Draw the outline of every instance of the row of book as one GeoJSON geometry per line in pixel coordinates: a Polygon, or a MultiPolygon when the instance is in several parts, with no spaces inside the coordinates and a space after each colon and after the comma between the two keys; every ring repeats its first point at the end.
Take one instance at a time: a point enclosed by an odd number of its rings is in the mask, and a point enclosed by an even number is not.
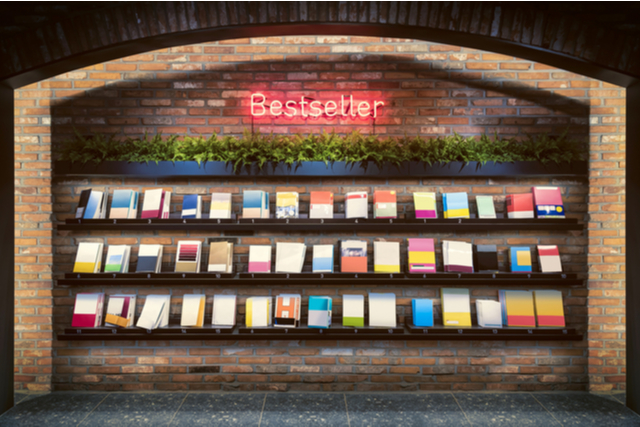
{"type": "MultiPolygon", "coordinates": [[[[499,272],[498,250],[496,245],[474,245],[466,242],[443,240],[442,245],[444,272],[499,272]]],[[[436,273],[435,238],[408,238],[408,259],[409,273],[436,273]]],[[[368,242],[363,240],[346,240],[340,242],[340,271],[346,273],[368,273],[368,242]]],[[[304,243],[288,242],[276,242],[275,273],[302,273],[307,249],[304,243]]],[[[374,241],[373,246],[374,273],[401,273],[400,242],[374,241]]],[[[175,272],[196,273],[201,272],[202,242],[198,240],[184,240],[178,242],[175,266],[175,272]]],[[[100,273],[104,243],[81,242],[78,247],[73,273],[100,273]]],[[[210,242],[207,272],[233,273],[233,243],[225,241],[210,242]]],[[[162,266],[163,244],[140,244],[136,272],[160,273],[162,266]]],[[[272,245],[250,245],[249,250],[248,273],[272,273],[272,245]]],[[[128,273],[131,245],[109,245],[107,252],[104,272],[128,273]]],[[[334,273],[334,244],[313,245],[312,273],[334,273]]],[[[539,270],[544,273],[559,273],[563,271],[557,245],[537,245],[539,270]]],[[[509,247],[509,264],[512,272],[532,272],[532,257],[530,247],[509,247]]]]}
{"type": "MultiPolygon", "coordinates": [[[[536,217],[541,218],[565,218],[560,188],[556,187],[533,187],[532,193],[507,195],[506,201],[508,218],[532,218],[536,217]]],[[[80,201],[75,214],[76,218],[86,218],[93,219],[106,217],[107,193],[90,189],[81,191],[80,201]]],[[[145,191],[141,215],[141,219],[156,218],[169,218],[169,211],[171,192],[159,189],[145,191]]],[[[243,196],[242,218],[270,218],[269,192],[257,190],[244,190],[243,196]]],[[[137,218],[138,192],[131,190],[114,190],[109,219],[137,218]]],[[[442,197],[444,218],[470,218],[470,212],[467,192],[444,193],[442,197]]],[[[396,191],[386,191],[380,190],[373,193],[373,218],[398,218],[396,191]]],[[[330,219],[334,217],[333,193],[324,191],[311,191],[309,218],[330,219]]],[[[299,194],[295,192],[276,192],[275,218],[299,218],[299,194]]],[[[345,218],[368,218],[368,192],[351,192],[345,194],[345,218]]],[[[436,192],[415,192],[413,195],[416,218],[437,218],[436,192]]],[[[230,193],[212,193],[209,218],[214,219],[231,219],[232,202],[230,193]]],[[[185,195],[183,199],[181,218],[202,218],[203,204],[203,195],[185,195]]],[[[479,218],[496,218],[493,196],[476,196],[477,213],[479,218]]]]}
{"type": "MultiPolygon", "coordinates": [[[[519,327],[565,327],[565,319],[561,292],[553,290],[538,290],[534,291],[511,290],[499,292],[499,300],[475,300],[478,325],[486,328],[519,327]]],[[[284,294],[274,297],[248,297],[245,304],[245,325],[250,328],[269,327],[295,328],[300,326],[302,297],[298,294],[284,294]]],[[[472,327],[469,289],[441,288],[442,320],[444,326],[461,327],[472,327]]],[[[102,317],[105,297],[103,293],[78,293],[76,297],[71,327],[97,327],[102,325],[102,317]]],[[[369,293],[368,298],[368,327],[397,328],[396,296],[392,293],[369,293]]],[[[170,295],[148,295],[136,323],[137,327],[151,330],[169,326],[170,295]]],[[[109,300],[104,321],[106,326],[117,327],[129,327],[134,325],[136,295],[112,295],[109,300]]],[[[184,327],[204,327],[206,296],[199,294],[183,295],[180,325],[184,327]]],[[[308,312],[307,327],[312,328],[330,328],[332,319],[332,298],[327,296],[310,296],[308,300],[308,312]]],[[[213,295],[212,325],[230,327],[236,325],[236,295],[213,295]]],[[[342,299],[342,326],[365,327],[365,297],[361,295],[344,295],[342,299]]],[[[432,299],[412,299],[412,321],[415,326],[434,327],[434,307],[432,299]]]]}

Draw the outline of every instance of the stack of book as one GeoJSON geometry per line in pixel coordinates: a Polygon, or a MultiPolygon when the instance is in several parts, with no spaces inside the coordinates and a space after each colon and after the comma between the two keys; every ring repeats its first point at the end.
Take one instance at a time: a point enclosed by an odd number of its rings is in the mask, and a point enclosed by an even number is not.
{"type": "Polygon", "coordinates": [[[430,327],[434,326],[433,303],[432,299],[412,299],[412,318],[414,326],[426,327],[430,327]]]}
{"type": "Polygon", "coordinates": [[[373,209],[374,218],[397,218],[397,206],[396,191],[384,191],[380,190],[374,192],[373,209]]]}
{"type": "Polygon", "coordinates": [[[374,244],[374,272],[379,273],[400,273],[400,244],[397,242],[375,241],[374,244]]]}
{"type": "Polygon", "coordinates": [[[432,192],[413,192],[414,201],[415,213],[417,219],[428,218],[437,218],[436,199],[436,193],[432,192]]]}
{"type": "Polygon", "coordinates": [[[276,210],[275,214],[277,219],[294,218],[299,218],[299,194],[296,192],[276,192],[276,210]]]}
{"type": "Polygon", "coordinates": [[[376,327],[394,328],[397,326],[396,311],[396,296],[392,293],[371,293],[369,296],[369,326],[376,327]]]}
{"type": "Polygon", "coordinates": [[[106,217],[107,198],[107,194],[108,193],[90,189],[81,191],[79,203],[76,210],[75,218],[92,219],[102,219],[106,217]]]}
{"type": "Polygon", "coordinates": [[[235,326],[236,322],[236,295],[214,295],[213,299],[212,316],[212,325],[217,326],[235,326]]]}
{"type": "Polygon", "coordinates": [[[249,218],[253,219],[262,218],[268,219],[270,217],[269,208],[269,194],[270,193],[258,190],[245,190],[243,193],[243,218],[249,218]]]}
{"type": "Polygon", "coordinates": [[[148,295],[146,299],[141,313],[136,326],[142,328],[149,330],[154,330],[154,329],[167,327],[169,322],[170,302],[170,295],[148,295]]]}
{"type": "Polygon", "coordinates": [[[276,273],[301,273],[303,267],[306,251],[306,246],[302,243],[296,243],[276,242],[276,273]]]}
{"type": "Polygon", "coordinates": [[[109,219],[135,219],[137,215],[138,192],[131,190],[114,190],[111,207],[109,215],[109,219]]]}
{"type": "Polygon", "coordinates": [[[530,193],[523,194],[519,194],[509,195],[506,198],[506,203],[508,218],[534,218],[533,203],[533,195],[530,193]]]}
{"type": "Polygon", "coordinates": [[[271,246],[265,245],[251,245],[249,248],[249,254],[248,273],[271,273],[271,253],[272,251],[271,246]]]}
{"type": "Polygon", "coordinates": [[[444,268],[445,272],[456,272],[471,273],[474,271],[473,264],[473,253],[472,251],[473,245],[465,242],[451,241],[444,240],[443,243],[443,254],[444,268]]]}
{"type": "Polygon", "coordinates": [[[104,271],[106,272],[123,273],[127,273],[129,270],[129,263],[130,259],[131,247],[127,245],[112,245],[108,247],[104,271]]]}
{"type": "Polygon", "coordinates": [[[247,328],[260,327],[269,327],[272,325],[273,313],[273,304],[272,297],[251,297],[246,300],[245,315],[245,323],[247,328]]]}
{"type": "Polygon", "coordinates": [[[435,254],[434,239],[428,238],[408,238],[408,253],[409,273],[436,273],[436,263],[435,254]]]}
{"type": "Polygon", "coordinates": [[[365,273],[368,271],[367,260],[367,242],[365,241],[353,240],[341,241],[341,256],[340,260],[341,264],[341,272],[348,273],[365,273]]]}
{"type": "Polygon", "coordinates": [[[100,273],[103,248],[103,243],[81,242],[79,244],[73,270],[74,273],[100,273]]]}
{"type": "Polygon", "coordinates": [[[274,327],[291,328],[299,327],[300,321],[301,295],[297,294],[281,294],[276,299],[276,306],[274,322],[274,327]]]}
{"type": "Polygon", "coordinates": [[[530,249],[527,247],[510,247],[510,263],[512,272],[532,272],[532,263],[530,249]]]}
{"type": "Polygon", "coordinates": [[[203,327],[204,323],[205,303],[206,299],[205,295],[193,294],[183,295],[183,300],[181,317],[181,321],[180,325],[183,327],[203,327]]]}
{"type": "Polygon", "coordinates": [[[535,309],[538,326],[543,327],[565,327],[565,321],[562,297],[562,292],[555,290],[537,290],[533,292],[534,296],[535,309]]]}
{"type": "Polygon", "coordinates": [[[442,317],[444,326],[467,327],[471,327],[470,301],[469,290],[467,289],[455,288],[441,288],[442,317]]]}
{"type": "Polygon", "coordinates": [[[476,306],[478,325],[482,327],[493,328],[502,328],[502,319],[501,306],[499,302],[491,300],[476,300],[476,306]]]}
{"type": "Polygon", "coordinates": [[[147,244],[141,244],[139,247],[136,272],[156,273],[160,273],[162,264],[163,249],[163,245],[147,244]]]}
{"type": "Polygon", "coordinates": [[[136,305],[136,295],[111,295],[109,298],[105,319],[105,326],[111,326],[128,327],[133,325],[136,305]]]}
{"type": "Polygon", "coordinates": [[[456,193],[447,193],[443,194],[443,204],[444,218],[469,218],[470,216],[468,201],[468,197],[466,192],[460,192],[456,193]]]}
{"type": "Polygon", "coordinates": [[[313,245],[313,252],[312,269],[313,273],[334,273],[334,245],[313,245]]]}
{"type": "Polygon", "coordinates": [[[310,194],[310,209],[309,218],[316,219],[333,219],[333,204],[334,198],[332,192],[318,191],[311,191],[310,194]]]}
{"type": "Polygon", "coordinates": [[[220,241],[218,242],[211,242],[209,256],[207,272],[225,273],[233,273],[233,242],[220,241]]]}
{"type": "Polygon", "coordinates": [[[535,207],[536,216],[539,218],[565,218],[563,203],[561,193],[559,187],[534,187],[532,190],[533,199],[535,207]]]}
{"type": "Polygon", "coordinates": [[[325,329],[329,328],[331,324],[332,308],[332,300],[330,297],[318,296],[309,296],[308,321],[308,328],[320,328],[325,329]]]}
{"type": "Polygon", "coordinates": [[[231,219],[232,203],[232,193],[212,193],[211,198],[210,212],[209,219],[231,219]]]}
{"type": "Polygon", "coordinates": [[[343,306],[343,326],[360,327],[364,327],[364,295],[344,295],[342,300],[343,306]]]}
{"type": "Polygon", "coordinates": [[[478,218],[496,218],[496,214],[495,209],[493,198],[492,196],[476,196],[476,205],[478,213],[478,218]]]}
{"type": "Polygon", "coordinates": [[[76,296],[73,313],[72,322],[72,327],[96,327],[101,326],[104,301],[104,293],[78,293],[76,296]]]}
{"type": "Polygon", "coordinates": [[[510,327],[536,327],[533,297],[531,291],[510,290],[506,291],[500,290],[499,295],[500,303],[502,307],[503,317],[503,323],[510,327]]]}
{"type": "Polygon", "coordinates": [[[170,208],[171,192],[160,189],[153,190],[149,190],[145,191],[141,215],[141,219],[156,219],[160,218],[164,219],[169,218],[170,208]]]}
{"type": "Polygon", "coordinates": [[[345,195],[345,217],[349,219],[354,218],[368,218],[368,196],[366,192],[350,192],[345,195]]]}
{"type": "Polygon", "coordinates": [[[200,273],[202,241],[179,241],[176,258],[175,272],[183,272],[200,273]]]}
{"type": "Polygon", "coordinates": [[[183,198],[183,204],[182,209],[181,218],[186,219],[198,219],[202,218],[202,196],[198,195],[185,195],[183,198]]]}
{"type": "Polygon", "coordinates": [[[562,268],[561,261],[558,248],[556,245],[537,245],[538,259],[541,272],[546,273],[562,273],[562,268]]]}

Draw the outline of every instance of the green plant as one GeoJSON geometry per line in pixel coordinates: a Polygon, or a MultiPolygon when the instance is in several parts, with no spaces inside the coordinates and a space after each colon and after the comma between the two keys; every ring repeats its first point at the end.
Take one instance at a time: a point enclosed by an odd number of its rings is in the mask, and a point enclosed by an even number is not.
{"type": "Polygon", "coordinates": [[[147,162],[172,161],[195,161],[199,164],[209,161],[220,161],[233,164],[235,170],[256,163],[261,167],[270,162],[279,162],[292,166],[307,161],[322,161],[327,164],[339,161],[366,166],[370,162],[380,165],[386,162],[396,165],[406,161],[423,162],[429,164],[455,162],[501,162],[530,161],[562,163],[585,159],[585,145],[569,138],[565,134],[553,137],[546,134],[530,135],[521,140],[514,138],[500,138],[497,134],[492,137],[485,134],[478,138],[461,136],[457,134],[423,140],[420,136],[396,138],[366,135],[356,132],[343,136],[333,133],[323,133],[319,135],[267,135],[246,133],[241,137],[212,135],[208,138],[201,136],[182,136],[172,135],[164,138],[162,134],[119,140],[115,136],[95,135],[86,137],[76,132],[75,137],[57,146],[55,150],[59,160],[84,163],[99,163],[107,161],[147,162]]]}

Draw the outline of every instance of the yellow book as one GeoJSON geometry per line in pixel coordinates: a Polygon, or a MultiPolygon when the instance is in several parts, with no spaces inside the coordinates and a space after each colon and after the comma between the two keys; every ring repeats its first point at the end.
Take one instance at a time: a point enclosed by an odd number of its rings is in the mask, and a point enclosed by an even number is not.
{"type": "Polygon", "coordinates": [[[78,247],[73,272],[76,273],[96,273],[100,272],[103,247],[103,243],[85,242],[81,242],[78,247]]]}
{"type": "Polygon", "coordinates": [[[552,290],[536,290],[534,293],[534,297],[535,309],[538,325],[542,327],[566,327],[565,320],[562,294],[560,291],[552,290]]]}
{"type": "Polygon", "coordinates": [[[416,216],[416,218],[437,218],[436,199],[436,192],[417,192],[413,194],[414,200],[414,205],[416,216]]]}
{"type": "Polygon", "coordinates": [[[112,324],[122,327],[128,327],[130,322],[129,320],[123,317],[111,314],[106,314],[105,319],[105,323],[112,324]]]}
{"type": "Polygon", "coordinates": [[[442,315],[444,326],[459,327],[471,327],[471,319],[470,298],[468,289],[448,288],[441,288],[442,315]]]}
{"type": "Polygon", "coordinates": [[[200,303],[197,320],[198,318],[197,325],[198,327],[202,327],[204,323],[204,319],[205,301],[205,297],[203,296],[200,301],[200,303]]]}
{"type": "Polygon", "coordinates": [[[245,316],[246,322],[246,327],[252,327],[253,325],[253,298],[249,298],[246,300],[245,311],[246,311],[245,316]]]}
{"type": "Polygon", "coordinates": [[[536,327],[533,297],[531,291],[505,291],[506,300],[507,322],[507,326],[524,327],[536,327]]]}
{"type": "Polygon", "coordinates": [[[298,204],[299,196],[297,192],[278,192],[276,196],[276,218],[298,218],[298,204]]]}

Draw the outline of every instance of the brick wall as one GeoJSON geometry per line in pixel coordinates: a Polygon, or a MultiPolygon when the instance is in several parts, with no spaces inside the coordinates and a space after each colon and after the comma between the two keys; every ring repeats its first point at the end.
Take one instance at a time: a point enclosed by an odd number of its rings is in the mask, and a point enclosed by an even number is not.
{"type": "MultiPolygon", "coordinates": [[[[528,61],[470,49],[407,40],[320,36],[249,39],[173,48],[137,55],[65,74],[16,91],[16,387],[34,389],[243,389],[356,390],[403,389],[471,390],[624,389],[624,168],[624,122],[624,91],[617,87],[528,61]],[[262,286],[230,288],[206,287],[188,288],[55,288],[51,278],[71,270],[78,241],[101,240],[108,244],[165,243],[165,270],[172,266],[178,239],[216,237],[211,233],[55,232],[51,224],[70,216],[82,189],[89,187],[112,191],[117,188],[145,189],[163,187],[175,193],[173,212],[178,212],[183,194],[223,191],[235,192],[234,209],[239,210],[242,188],[263,188],[272,192],[288,188],[303,193],[303,210],[310,190],[327,187],[337,194],[390,186],[397,190],[405,206],[418,188],[441,192],[454,191],[493,195],[499,210],[504,210],[504,195],[544,184],[561,185],[568,213],[588,223],[588,232],[527,232],[435,234],[429,236],[496,244],[503,250],[510,245],[559,244],[564,266],[589,278],[587,288],[563,289],[568,324],[589,333],[584,342],[365,342],[63,342],[55,341],[53,333],[69,325],[74,294],[81,291],[134,292],[142,297],[150,293],[171,293],[173,313],[179,313],[183,293],[205,293],[210,311],[211,295],[220,292],[238,293],[241,306],[247,295],[277,295],[282,289],[309,295],[331,295],[340,313],[340,294],[383,290],[397,293],[400,319],[409,313],[410,299],[417,296],[437,297],[437,288],[357,287],[351,286],[270,288],[262,286]],[[239,134],[250,125],[247,96],[258,89],[272,99],[304,95],[325,99],[343,94],[386,100],[386,109],[376,121],[376,132],[385,135],[422,135],[495,133],[509,137],[538,132],[567,132],[590,143],[590,180],[509,179],[369,180],[352,179],[222,180],[57,179],[51,184],[51,140],[62,141],[74,131],[138,136],[144,133],[239,134]]],[[[373,131],[371,122],[279,120],[254,122],[255,129],[265,132],[373,131]]],[[[272,244],[277,241],[336,242],[351,233],[241,236],[236,252],[236,263],[245,263],[249,243],[272,244]]],[[[472,287],[472,298],[497,298],[497,287],[472,287]]],[[[388,235],[384,233],[362,233],[361,238],[405,239],[409,234],[388,235]]]]}

